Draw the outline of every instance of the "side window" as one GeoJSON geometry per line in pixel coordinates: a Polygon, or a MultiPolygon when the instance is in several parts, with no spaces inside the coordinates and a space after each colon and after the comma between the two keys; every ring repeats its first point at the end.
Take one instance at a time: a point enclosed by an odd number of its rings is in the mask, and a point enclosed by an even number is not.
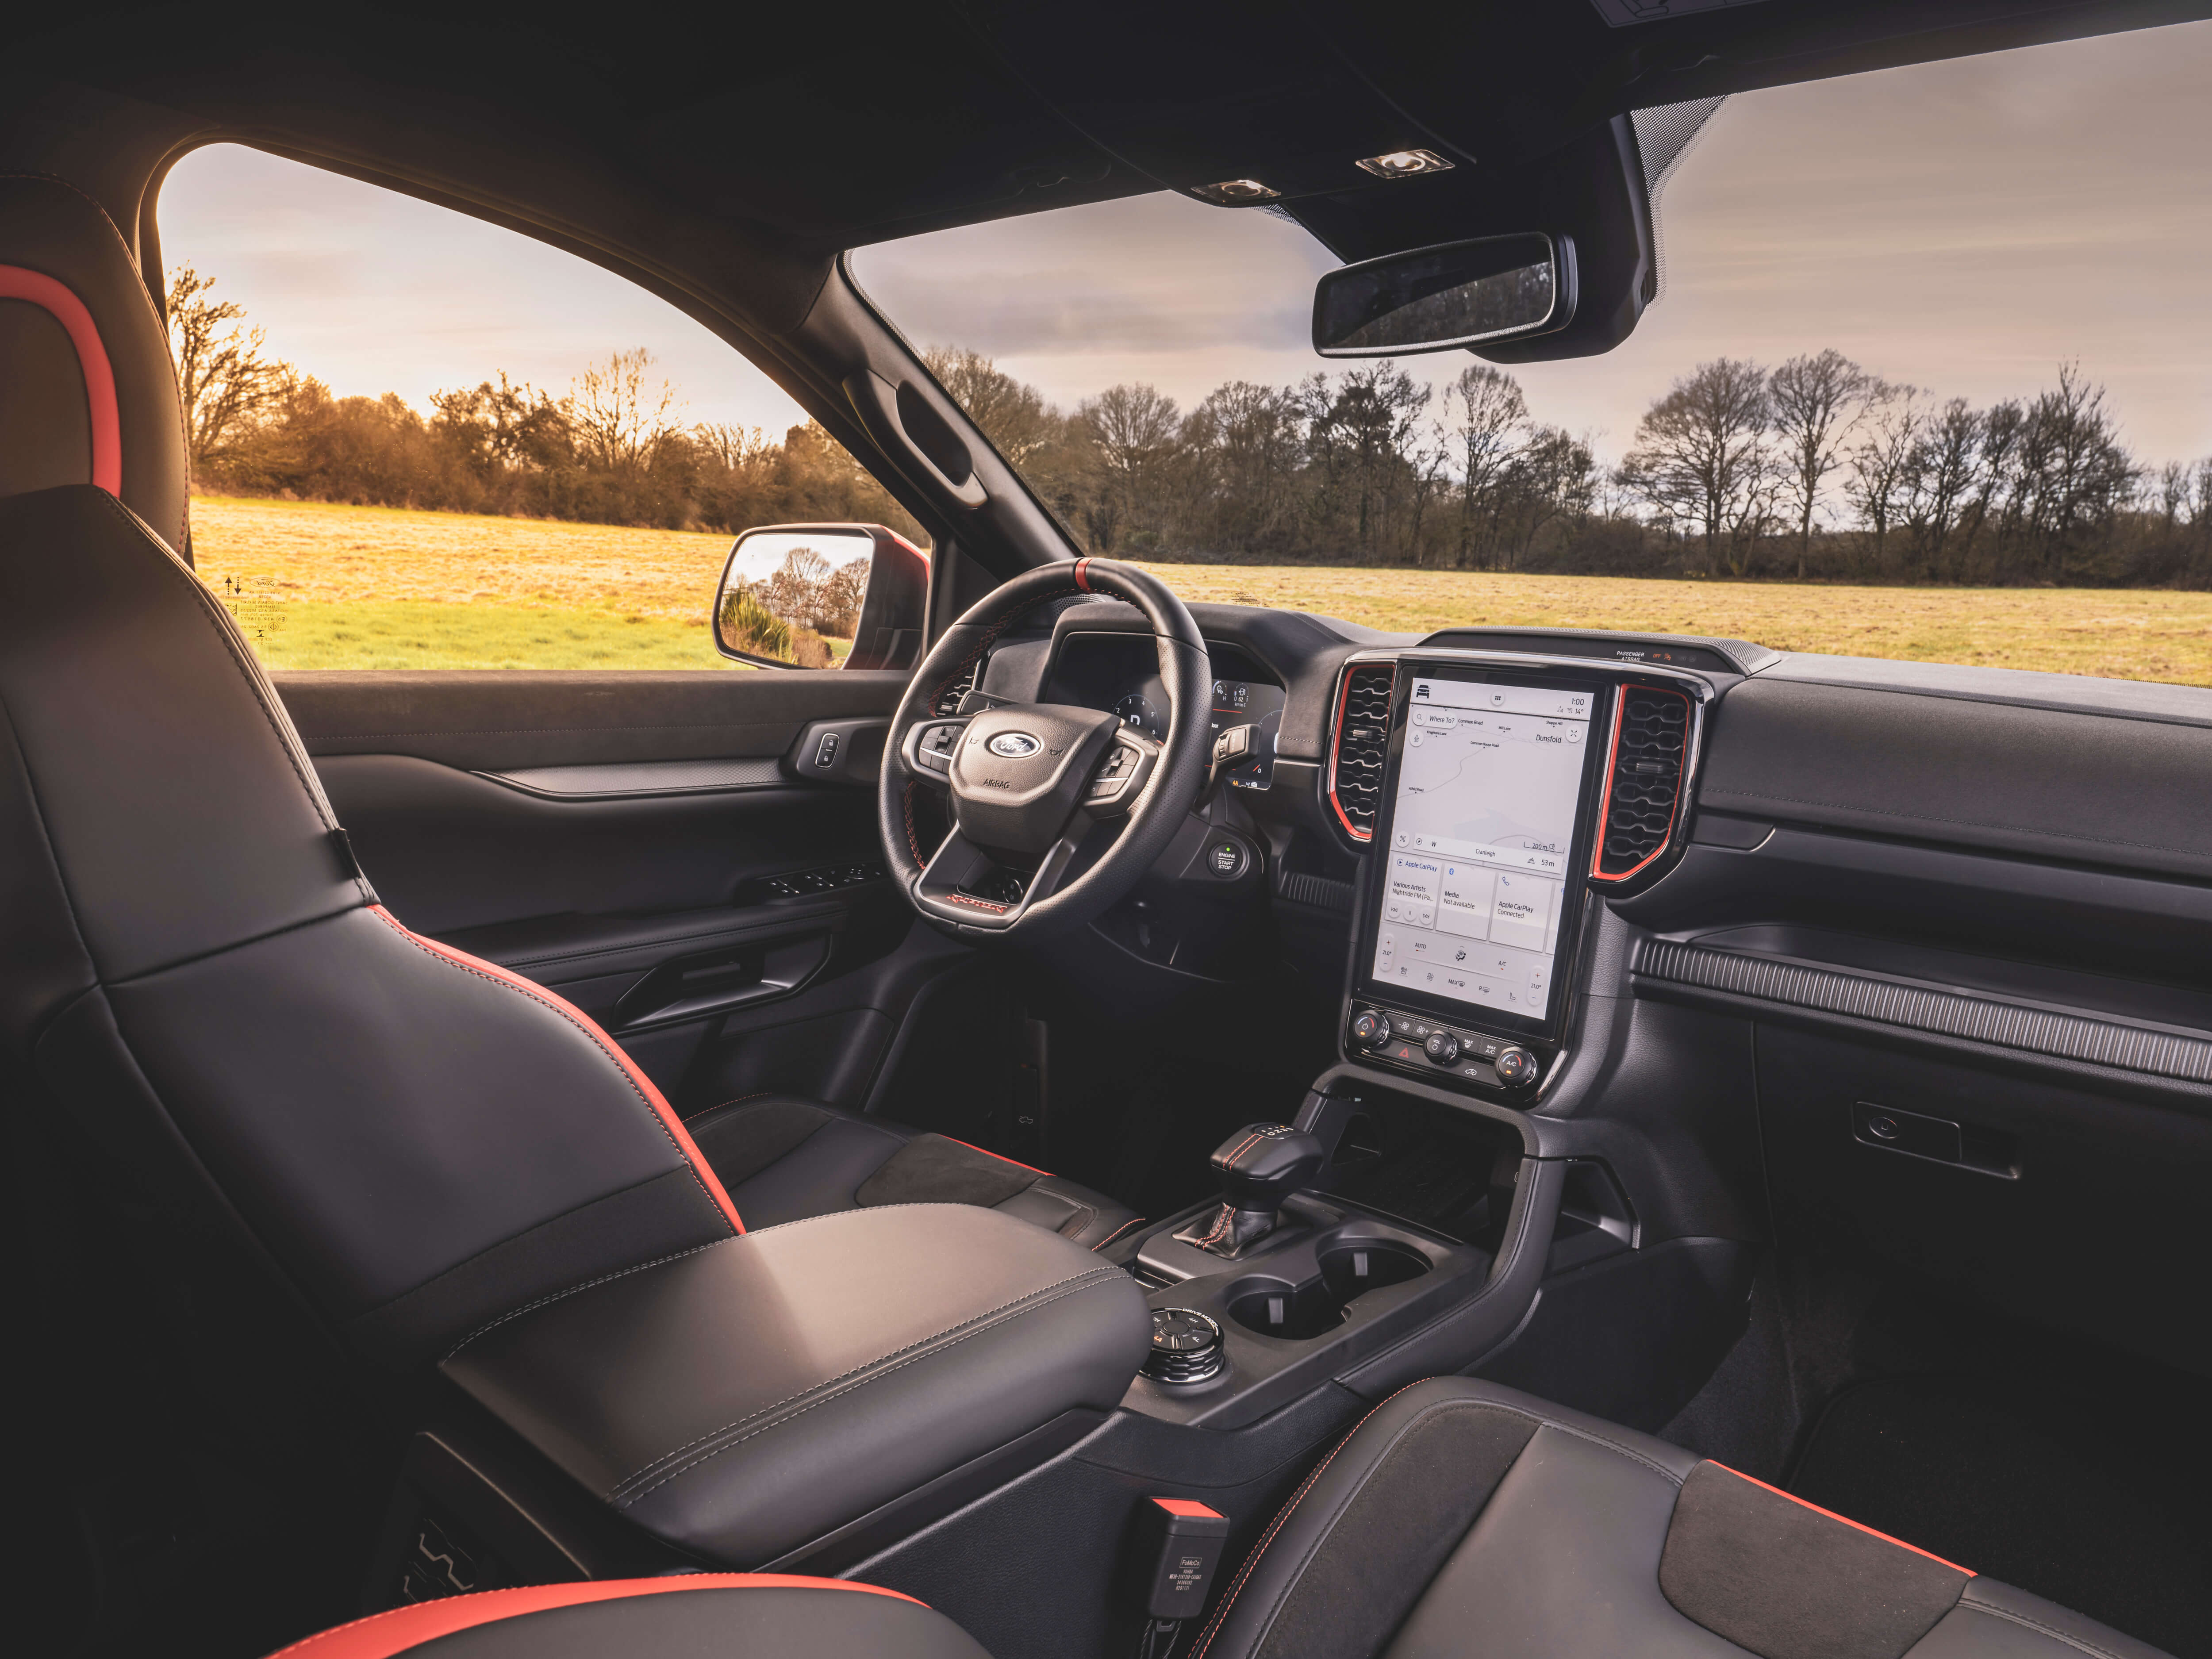
{"type": "Polygon", "coordinates": [[[853,639],[863,613],[849,550],[870,545],[862,526],[919,569],[929,544],[919,527],[836,441],[732,348],[666,303],[586,261],[468,216],[240,146],[196,150],[170,173],[161,200],[173,347],[185,399],[194,559],[271,669],[732,669],[748,665],[718,647],[712,624],[726,566],[750,568],[773,545],[790,556],[721,605],[807,598],[786,649],[745,649],[750,661],[823,666],[887,660],[853,639]],[[733,562],[732,539],[752,529],[799,524],[838,559],[819,603],[804,580],[821,556],[800,538],[757,538],[733,562]]]}

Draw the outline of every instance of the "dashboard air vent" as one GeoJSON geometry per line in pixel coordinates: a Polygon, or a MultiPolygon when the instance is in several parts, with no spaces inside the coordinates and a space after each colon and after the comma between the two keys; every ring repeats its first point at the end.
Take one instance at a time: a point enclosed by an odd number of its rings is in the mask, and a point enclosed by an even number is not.
{"type": "Polygon", "coordinates": [[[1691,704],[1686,694],[1633,684],[1622,687],[1616,711],[1599,846],[1591,871],[1595,879],[1624,881],[1651,863],[1666,848],[1678,819],[1691,704]]]}
{"type": "Polygon", "coordinates": [[[1359,663],[1349,666],[1343,683],[1333,733],[1329,778],[1329,799],[1346,831],[1358,842],[1371,840],[1386,761],[1389,713],[1396,667],[1391,663],[1359,663]]]}

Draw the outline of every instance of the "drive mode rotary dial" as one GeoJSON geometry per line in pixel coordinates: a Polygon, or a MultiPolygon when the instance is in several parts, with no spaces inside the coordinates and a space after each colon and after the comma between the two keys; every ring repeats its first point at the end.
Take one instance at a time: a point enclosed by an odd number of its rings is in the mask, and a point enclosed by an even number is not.
{"type": "Polygon", "coordinates": [[[1153,1310],[1151,1352],[1142,1368],[1146,1376],[1163,1383],[1189,1383],[1206,1380],[1218,1373],[1224,1363],[1221,1328],[1212,1318],[1192,1310],[1170,1308],[1153,1310]]]}

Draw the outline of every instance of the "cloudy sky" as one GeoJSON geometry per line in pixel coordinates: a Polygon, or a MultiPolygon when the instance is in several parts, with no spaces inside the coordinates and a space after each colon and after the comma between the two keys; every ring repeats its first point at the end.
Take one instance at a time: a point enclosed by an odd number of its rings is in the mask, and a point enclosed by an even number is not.
{"type": "MultiPolygon", "coordinates": [[[[1661,207],[1667,289],[1628,343],[1604,357],[1518,369],[1538,417],[1596,435],[1601,453],[1618,455],[1646,403],[1698,361],[1724,353],[1771,362],[1832,344],[1884,376],[1981,402],[2033,393],[2069,358],[2106,386],[2129,440],[2152,462],[2212,452],[2212,23],[2199,23],[1749,94],[1724,104],[1668,185],[1661,207]]],[[[725,345],[663,303],[569,256],[451,213],[233,146],[189,156],[172,174],[161,204],[167,257],[195,263],[268,329],[272,346],[343,393],[395,391],[412,400],[501,369],[558,391],[592,357],[643,344],[689,400],[691,417],[781,428],[799,417],[793,404],[725,345]]],[[[855,259],[863,284],[916,343],[957,343],[981,349],[1066,406],[1118,380],[1147,380],[1188,404],[1227,378],[1291,381],[1321,366],[1305,343],[1312,280],[1330,259],[1295,225],[1164,195],[981,226],[863,250],[855,259]]],[[[1449,379],[1468,359],[1447,353],[1407,362],[1424,378],[1449,379]]]]}

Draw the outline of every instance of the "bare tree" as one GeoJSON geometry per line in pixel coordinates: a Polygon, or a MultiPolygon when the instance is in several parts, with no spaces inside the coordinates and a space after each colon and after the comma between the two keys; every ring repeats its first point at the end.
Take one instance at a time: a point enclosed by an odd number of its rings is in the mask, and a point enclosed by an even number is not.
{"type": "Polygon", "coordinates": [[[682,405],[674,387],[664,380],[656,391],[646,388],[646,373],[654,361],[649,350],[641,348],[611,354],[605,363],[588,366],[574,382],[568,409],[578,449],[587,461],[623,476],[643,471],[663,444],[680,429],[672,418],[682,405]]]}
{"type": "Polygon", "coordinates": [[[1721,358],[1700,365],[1646,410],[1620,471],[1623,483],[1666,518],[1689,521],[1701,532],[1709,574],[1724,562],[1733,573],[1741,574],[1771,505],[1773,481],[1767,442],[1771,417],[1765,373],[1751,361],[1721,358]]]}
{"type": "Polygon", "coordinates": [[[1771,373],[1767,388],[1776,441],[1785,460],[1791,503],[1796,513],[1798,537],[1797,577],[1804,578],[1814,520],[1828,477],[1840,465],[1842,444],[1859,410],[1870,378],[1856,364],[1832,348],[1789,360],[1771,373]]]}
{"type": "Polygon", "coordinates": [[[937,346],[924,352],[925,365],[1010,464],[1018,470],[1026,466],[1041,450],[1059,438],[1063,422],[1037,390],[999,369],[990,358],[971,349],[937,346]]]}
{"type": "Polygon", "coordinates": [[[246,313],[234,301],[213,301],[210,293],[216,279],[201,276],[189,263],[168,273],[168,327],[184,405],[189,459],[195,473],[204,469],[240,440],[279,399],[295,375],[290,365],[265,356],[265,331],[239,327],[246,313]]]}
{"type": "Polygon", "coordinates": [[[1141,517],[1158,522],[1160,502],[1157,498],[1167,467],[1178,453],[1180,426],[1176,404],[1150,385],[1123,383],[1113,386],[1079,406],[1078,415],[1091,442],[1102,492],[1110,516],[1104,520],[1109,548],[1122,526],[1134,526],[1141,517]]]}
{"type": "Polygon", "coordinates": [[[1515,377],[1486,363],[1470,366],[1444,388],[1440,427],[1459,464],[1460,509],[1455,564],[1464,569],[1480,550],[1486,554],[1498,538],[1502,504],[1500,486],[1514,466],[1530,421],[1525,395],[1515,377]]]}
{"type": "Polygon", "coordinates": [[[1372,562],[1378,550],[1395,554],[1401,530],[1416,531],[1442,459],[1416,441],[1431,392],[1388,359],[1350,371],[1333,385],[1316,374],[1299,391],[1308,417],[1309,452],[1321,465],[1326,494],[1339,500],[1349,495],[1355,543],[1364,560],[1372,562]]]}
{"type": "Polygon", "coordinates": [[[1867,390],[1865,418],[1848,458],[1851,474],[1846,489],[1853,507],[1874,533],[1873,562],[1878,570],[1886,556],[1888,532],[1901,517],[1914,453],[1924,418],[1919,388],[1875,380],[1867,390]]]}

